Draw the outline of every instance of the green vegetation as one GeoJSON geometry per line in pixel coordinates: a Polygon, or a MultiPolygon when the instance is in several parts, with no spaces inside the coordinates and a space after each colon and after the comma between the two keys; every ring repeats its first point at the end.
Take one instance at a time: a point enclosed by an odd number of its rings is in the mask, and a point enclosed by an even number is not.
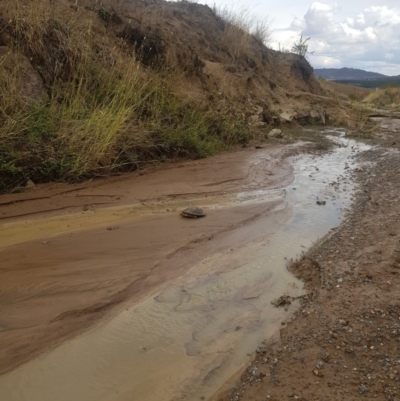
{"type": "MultiPolygon", "coordinates": [[[[24,185],[28,178],[36,182],[44,182],[52,180],[75,180],[137,168],[143,163],[151,161],[158,162],[171,158],[204,157],[239,143],[245,143],[250,135],[246,126],[223,112],[216,113],[206,104],[186,102],[173,91],[172,81],[179,79],[179,73],[168,65],[161,69],[153,69],[145,67],[135,52],[129,54],[118,49],[108,49],[107,53],[99,51],[98,46],[93,43],[93,34],[90,23],[85,30],[73,25],[74,21],[66,23],[44,0],[34,0],[23,6],[17,1],[15,13],[1,28],[12,37],[12,49],[1,59],[0,70],[0,192],[4,192],[24,185]],[[21,54],[27,55],[44,82],[45,95],[38,100],[27,100],[23,90],[24,83],[21,75],[22,59],[21,54]]],[[[114,9],[96,8],[93,14],[108,24],[121,22],[114,9]]]]}
{"type": "Polygon", "coordinates": [[[298,42],[294,43],[291,50],[292,50],[292,52],[299,55],[303,57],[307,57],[308,54],[313,54],[309,52],[308,51],[308,42],[310,39],[310,37],[304,39],[302,35],[301,35],[298,42]]]}

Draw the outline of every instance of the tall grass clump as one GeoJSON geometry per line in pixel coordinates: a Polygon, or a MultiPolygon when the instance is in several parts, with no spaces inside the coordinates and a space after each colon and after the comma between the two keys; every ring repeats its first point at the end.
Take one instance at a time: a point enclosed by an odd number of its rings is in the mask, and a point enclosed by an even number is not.
{"type": "Polygon", "coordinates": [[[390,86],[392,87],[381,88],[377,89],[369,94],[363,101],[364,104],[373,106],[381,108],[386,108],[392,110],[398,110],[400,103],[400,87],[396,86],[390,86]]]}
{"type": "Polygon", "coordinates": [[[18,0],[13,15],[1,28],[11,37],[7,53],[0,55],[0,193],[22,187],[28,179],[38,182],[57,180],[69,181],[138,168],[143,163],[150,161],[157,162],[170,158],[203,157],[247,140],[248,134],[246,127],[227,115],[214,112],[208,104],[188,103],[174,93],[172,83],[179,78],[177,70],[161,69],[153,70],[145,65],[136,57],[135,48],[129,53],[121,51],[118,47],[101,49],[96,41],[91,22],[79,25],[78,20],[64,20],[62,14],[57,11],[57,4],[41,0],[22,1],[18,0]],[[27,63],[36,70],[42,86],[34,98],[27,96],[25,78],[21,71],[26,71],[27,63]]]}
{"type": "Polygon", "coordinates": [[[366,105],[358,101],[354,101],[351,105],[349,116],[350,117],[348,122],[349,126],[352,130],[352,133],[348,136],[353,136],[359,138],[369,138],[373,137],[378,127],[378,123],[370,119],[371,109],[366,105]]]}
{"type": "Polygon", "coordinates": [[[236,10],[226,5],[222,6],[213,5],[213,11],[224,23],[224,43],[231,56],[236,59],[247,52],[250,46],[249,42],[252,37],[267,46],[270,44],[272,32],[269,17],[261,18],[253,14],[246,8],[236,10]]]}

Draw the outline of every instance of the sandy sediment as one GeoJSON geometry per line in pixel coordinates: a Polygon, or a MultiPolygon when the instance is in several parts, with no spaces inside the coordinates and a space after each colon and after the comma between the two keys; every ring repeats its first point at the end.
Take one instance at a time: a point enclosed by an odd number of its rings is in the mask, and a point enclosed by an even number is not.
{"type": "MultiPolygon", "coordinates": [[[[240,241],[240,228],[260,216],[268,216],[285,198],[284,193],[267,202],[257,202],[257,191],[276,189],[278,191],[293,180],[292,168],[285,159],[281,148],[251,149],[224,154],[205,160],[186,162],[143,175],[125,175],[121,177],[70,186],[48,184],[24,193],[1,196],[0,252],[2,259],[0,267],[0,294],[1,308],[0,331],[0,373],[4,373],[44,351],[79,333],[106,315],[110,316],[121,308],[125,301],[134,302],[145,296],[160,284],[179,276],[193,264],[200,253],[204,256],[215,251],[225,232],[236,230],[240,241]],[[193,204],[207,209],[207,217],[193,221],[181,218],[178,211],[193,204]]],[[[242,242],[250,241],[251,236],[243,229],[242,242]]],[[[290,211],[282,211],[280,219],[285,222],[290,211]]]]}

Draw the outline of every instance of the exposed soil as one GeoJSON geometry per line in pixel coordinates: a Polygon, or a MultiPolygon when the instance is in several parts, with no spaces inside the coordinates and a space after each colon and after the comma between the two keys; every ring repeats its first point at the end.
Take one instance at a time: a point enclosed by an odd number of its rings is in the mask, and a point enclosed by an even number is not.
{"type": "Polygon", "coordinates": [[[376,147],[363,154],[361,161],[365,164],[353,172],[359,188],[355,203],[345,222],[331,235],[320,242],[304,257],[291,265],[291,271],[305,283],[308,294],[303,300],[302,306],[280,331],[280,339],[276,341],[267,340],[258,348],[253,361],[232,389],[219,396],[218,400],[282,400],[286,399],[309,400],[353,400],[362,398],[384,400],[400,400],[400,361],[399,357],[400,339],[400,216],[400,162],[399,141],[400,127],[399,120],[383,119],[376,147]]]}
{"type": "MultiPolygon", "coordinates": [[[[254,235],[248,229],[249,222],[259,222],[256,228],[263,236],[278,229],[289,217],[289,210],[275,208],[283,201],[278,197],[262,203],[235,204],[238,194],[253,194],[263,190],[281,189],[293,181],[293,171],[286,157],[295,151],[278,146],[259,149],[244,149],[204,160],[186,162],[148,173],[124,175],[110,180],[99,180],[74,186],[48,185],[34,187],[23,193],[1,196],[2,208],[0,286],[1,315],[0,326],[0,372],[4,374],[37,355],[58,345],[107,317],[113,317],[128,305],[144,298],[162,283],[175,280],[201,259],[227,246],[226,234],[233,231],[236,243],[252,243],[254,235]],[[206,211],[207,218],[191,220],[178,216],[182,209],[200,204],[206,211]],[[229,208],[215,208],[216,204],[230,204],[229,208]]],[[[214,397],[220,400],[281,400],[289,397],[306,400],[356,399],[360,397],[395,400],[399,375],[400,310],[397,287],[400,283],[399,179],[400,165],[399,120],[383,119],[375,141],[375,147],[361,156],[360,167],[352,171],[359,188],[354,205],[345,222],[327,238],[320,241],[305,257],[289,266],[294,275],[305,282],[307,295],[301,298],[302,307],[282,327],[279,339],[267,340],[258,348],[254,359],[234,387],[214,397]]],[[[278,308],[287,308],[293,299],[284,295],[273,303],[278,308]]]]}
{"type": "MultiPolygon", "coordinates": [[[[143,297],[159,284],[177,277],[191,267],[200,254],[205,257],[221,245],[221,235],[258,218],[262,220],[281,200],[239,206],[235,204],[236,194],[281,187],[290,183],[293,178],[292,168],[284,156],[284,147],[271,147],[267,149],[245,149],[200,161],[187,162],[144,175],[130,174],[111,180],[103,180],[75,186],[44,185],[25,192],[1,197],[2,224],[0,228],[0,250],[2,261],[0,268],[0,343],[0,374],[8,371],[43,351],[50,348],[84,329],[108,312],[128,299],[132,302],[143,297]],[[178,213],[185,208],[199,204],[206,209],[207,219],[186,220],[178,213]],[[209,208],[213,205],[231,203],[231,207],[224,209],[209,208]]],[[[275,225],[277,229],[290,212],[285,209],[275,225]]],[[[248,241],[250,237],[244,231],[242,242],[248,241]]]]}

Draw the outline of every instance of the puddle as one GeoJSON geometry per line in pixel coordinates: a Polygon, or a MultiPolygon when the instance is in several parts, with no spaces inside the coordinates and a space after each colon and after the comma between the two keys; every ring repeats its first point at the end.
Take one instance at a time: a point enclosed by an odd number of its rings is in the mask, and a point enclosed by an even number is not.
{"type": "Polygon", "coordinates": [[[167,283],[135,306],[129,307],[117,316],[100,324],[78,337],[0,377],[0,399],[10,401],[121,401],[144,400],[148,401],[197,400],[201,397],[210,398],[224,382],[248,362],[249,356],[263,340],[275,335],[289,311],[274,308],[270,303],[282,294],[302,295],[302,283],[296,280],[286,269],[287,260],[298,256],[331,229],[339,225],[345,211],[350,205],[355,188],[348,173],[356,166],[352,156],[370,147],[342,137],[332,136],[331,139],[341,146],[323,157],[302,155],[291,158],[295,173],[295,180],[285,188],[236,194],[211,207],[220,208],[234,207],[239,214],[241,205],[265,202],[265,199],[281,199],[267,216],[262,215],[242,226],[223,234],[211,253],[202,254],[202,247],[196,252],[186,273],[172,283],[167,283]],[[316,204],[318,200],[325,202],[324,206],[316,204]]]}

